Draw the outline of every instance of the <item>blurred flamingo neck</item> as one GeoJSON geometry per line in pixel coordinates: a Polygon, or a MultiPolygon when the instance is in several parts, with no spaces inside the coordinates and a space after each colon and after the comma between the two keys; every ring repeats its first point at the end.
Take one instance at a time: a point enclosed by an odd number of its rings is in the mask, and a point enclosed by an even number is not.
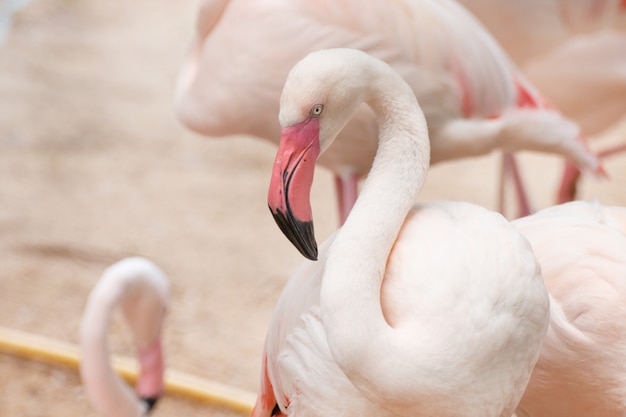
{"type": "Polygon", "coordinates": [[[394,350],[383,345],[395,344],[393,329],[389,327],[383,315],[380,300],[381,283],[384,275],[388,256],[403,223],[424,181],[429,163],[429,141],[425,119],[413,93],[403,80],[387,66],[377,65],[364,72],[372,77],[365,84],[364,101],[375,111],[379,124],[379,147],[371,170],[354,207],[330,248],[323,280],[320,300],[324,323],[331,351],[335,360],[360,390],[375,392],[375,387],[385,386],[376,370],[381,366],[377,352],[394,350]]]}

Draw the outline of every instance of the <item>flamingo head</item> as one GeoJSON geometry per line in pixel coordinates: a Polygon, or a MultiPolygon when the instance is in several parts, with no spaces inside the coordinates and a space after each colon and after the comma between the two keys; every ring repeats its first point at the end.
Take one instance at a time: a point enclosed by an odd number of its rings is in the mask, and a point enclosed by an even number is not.
{"type": "Polygon", "coordinates": [[[312,260],[317,260],[317,244],[315,240],[310,200],[310,194],[315,164],[319,155],[327,149],[348,122],[356,109],[363,101],[363,92],[368,79],[358,74],[359,66],[351,64],[350,59],[346,60],[346,55],[354,60],[362,59],[365,54],[357,50],[343,49],[331,49],[311,53],[295,65],[287,77],[281,97],[279,119],[281,126],[281,138],[274,164],[268,196],[268,204],[271,212],[281,230],[303,255],[312,260]],[[339,54],[343,55],[343,59],[337,59],[339,54]]]}

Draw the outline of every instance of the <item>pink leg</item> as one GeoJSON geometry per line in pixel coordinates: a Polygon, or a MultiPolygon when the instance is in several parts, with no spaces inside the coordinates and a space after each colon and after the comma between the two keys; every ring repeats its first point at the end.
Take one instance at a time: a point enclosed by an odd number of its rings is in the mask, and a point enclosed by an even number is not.
{"type": "Polygon", "coordinates": [[[578,181],[580,177],[580,172],[576,166],[570,161],[565,161],[565,165],[561,182],[558,190],[557,197],[557,203],[560,204],[574,200],[576,196],[578,181]]]}
{"type": "Polygon", "coordinates": [[[343,225],[356,201],[358,194],[358,175],[351,173],[344,175],[335,175],[335,182],[337,194],[337,198],[339,207],[340,225],[343,225]]]}
{"type": "Polygon", "coordinates": [[[499,198],[500,212],[504,213],[505,208],[504,197],[504,192],[506,177],[510,176],[513,181],[513,183],[518,203],[518,217],[522,217],[531,214],[531,209],[527,194],[522,180],[517,161],[513,155],[507,152],[503,152],[502,161],[502,167],[500,187],[500,196],[499,198]]]}
{"type": "Polygon", "coordinates": [[[505,214],[506,207],[505,206],[505,197],[506,179],[510,174],[509,172],[510,168],[509,164],[506,163],[506,159],[503,153],[501,160],[501,174],[499,179],[498,207],[498,211],[503,214],[505,214]]]}

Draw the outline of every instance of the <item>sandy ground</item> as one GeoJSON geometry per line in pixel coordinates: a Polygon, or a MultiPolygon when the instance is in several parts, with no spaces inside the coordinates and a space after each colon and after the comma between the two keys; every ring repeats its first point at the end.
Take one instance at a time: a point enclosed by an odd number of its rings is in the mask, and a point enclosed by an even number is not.
{"type": "MultiPolygon", "coordinates": [[[[266,208],[266,191],[275,148],[253,138],[204,139],[184,129],[174,118],[171,102],[176,73],[192,34],[197,2],[52,0],[35,2],[17,14],[12,33],[0,50],[0,325],[76,343],[80,319],[88,293],[107,265],[128,255],[142,255],[158,263],[170,277],[172,295],[164,342],[169,367],[256,392],[258,384],[262,346],[271,311],[284,283],[301,258],[279,232],[266,208]]],[[[75,369],[39,363],[0,353],[0,416],[93,416],[75,369]]],[[[441,165],[434,168],[421,198],[469,200],[495,209],[499,157],[495,156],[441,165]]],[[[523,165],[536,208],[550,205],[561,161],[553,157],[523,155],[523,165]]],[[[613,204],[626,204],[626,160],[622,157],[606,163],[613,180],[602,183],[585,180],[581,196],[613,204]]],[[[337,223],[331,176],[320,168],[314,185],[313,200],[318,241],[329,235],[337,223]]],[[[232,415],[227,410],[169,395],[161,401],[154,415],[232,415]]],[[[131,337],[118,316],[112,327],[112,351],[132,355],[131,337]]]]}

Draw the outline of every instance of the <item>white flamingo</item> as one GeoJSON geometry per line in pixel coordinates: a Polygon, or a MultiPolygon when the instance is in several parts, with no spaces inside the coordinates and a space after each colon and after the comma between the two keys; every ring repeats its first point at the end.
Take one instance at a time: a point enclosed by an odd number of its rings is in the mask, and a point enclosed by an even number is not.
{"type": "Polygon", "coordinates": [[[514,221],[513,225],[529,240],[540,264],[546,285],[551,295],[549,328],[540,356],[520,405],[519,417],[623,417],[626,412],[626,207],[604,206],[598,203],[572,202],[543,210],[531,216],[514,221]]]}
{"type": "Polygon", "coordinates": [[[253,417],[289,414],[296,416],[423,416],[510,417],[519,401],[536,360],[548,323],[548,296],[535,259],[527,242],[501,215],[468,203],[440,202],[412,205],[423,183],[429,164],[429,143],[426,123],[412,89],[386,63],[354,49],[333,49],[312,53],[297,64],[289,74],[280,102],[281,140],[270,183],[269,206],[282,229],[307,258],[318,256],[311,226],[309,195],[317,155],[326,150],[363,101],[374,111],[380,126],[378,152],[356,204],[341,229],[321,247],[320,262],[306,262],[285,287],[277,306],[266,338],[261,387],[253,417]]]}
{"type": "Polygon", "coordinates": [[[161,345],[161,330],[168,299],[168,282],[162,271],[150,261],[142,258],[133,257],[122,260],[108,268],[90,294],[83,317],[80,332],[81,358],[80,371],[88,398],[95,410],[107,417],[136,417],[145,416],[160,396],[163,389],[163,378],[164,366],[161,345]],[[136,387],[137,395],[124,383],[112,368],[110,363],[107,336],[109,324],[114,310],[120,307],[134,335],[140,369],[136,387]]]}
{"type": "MultiPolygon", "coordinates": [[[[348,47],[362,50],[389,63],[411,85],[426,115],[431,141],[431,163],[464,157],[483,155],[495,150],[515,151],[526,150],[556,153],[574,161],[582,169],[593,172],[598,170],[598,161],[577,139],[578,127],[552,110],[532,109],[539,100],[533,88],[524,81],[497,44],[472,15],[451,0],[370,0],[364,8],[362,0],[276,0],[204,0],[199,11],[197,33],[189,55],[180,71],[175,100],[177,117],[188,127],[206,136],[251,135],[277,143],[280,133],[276,124],[280,92],[289,69],[307,53],[324,48],[348,47]]],[[[341,223],[356,200],[358,179],[364,177],[370,169],[378,141],[376,121],[367,106],[361,106],[340,135],[342,139],[320,158],[319,163],[333,172],[336,178],[341,223]]],[[[529,212],[528,204],[523,202],[521,212],[529,212]]]]}

